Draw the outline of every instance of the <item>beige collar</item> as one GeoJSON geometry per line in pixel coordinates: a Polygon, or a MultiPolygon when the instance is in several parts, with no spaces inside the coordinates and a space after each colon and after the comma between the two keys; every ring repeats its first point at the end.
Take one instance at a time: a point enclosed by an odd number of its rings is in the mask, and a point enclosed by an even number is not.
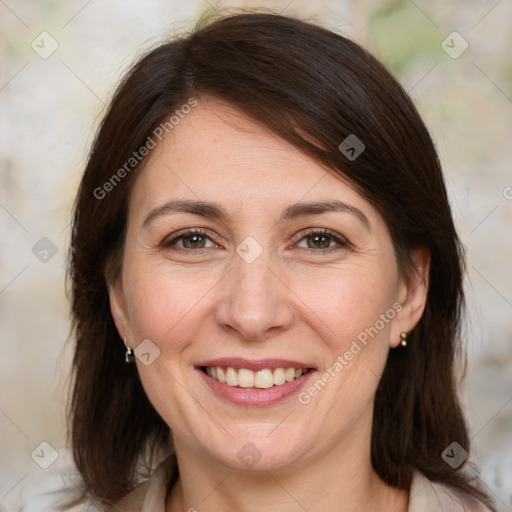
{"type": "Polygon", "coordinates": [[[431,482],[419,472],[414,472],[409,495],[409,501],[408,512],[445,512],[442,508],[435,490],[431,482]]]}

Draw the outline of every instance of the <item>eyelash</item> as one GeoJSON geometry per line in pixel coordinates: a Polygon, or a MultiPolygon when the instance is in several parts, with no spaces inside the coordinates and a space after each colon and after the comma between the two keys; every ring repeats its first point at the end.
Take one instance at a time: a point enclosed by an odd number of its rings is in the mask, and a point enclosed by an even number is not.
{"type": "MultiPolygon", "coordinates": [[[[297,242],[299,242],[306,238],[319,235],[328,238],[337,243],[339,247],[330,247],[326,249],[306,249],[314,252],[315,253],[322,253],[331,252],[332,250],[347,249],[350,245],[348,241],[334,232],[324,228],[300,232],[298,236],[300,237],[297,242]]],[[[189,237],[193,235],[197,235],[208,238],[210,240],[215,243],[205,230],[198,228],[193,228],[177,234],[178,235],[171,239],[166,239],[162,242],[161,246],[166,249],[195,253],[204,249],[212,249],[210,248],[200,248],[195,250],[193,249],[179,248],[171,249],[172,246],[175,245],[178,240],[189,237]]]]}

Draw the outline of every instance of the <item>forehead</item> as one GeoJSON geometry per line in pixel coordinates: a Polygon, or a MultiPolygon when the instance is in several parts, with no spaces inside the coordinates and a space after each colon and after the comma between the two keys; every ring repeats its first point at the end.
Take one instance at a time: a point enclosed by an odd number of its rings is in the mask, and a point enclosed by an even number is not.
{"type": "Polygon", "coordinates": [[[201,102],[177,123],[151,153],[134,186],[130,210],[139,210],[140,214],[168,201],[173,198],[201,199],[225,204],[228,210],[264,213],[276,208],[303,200],[338,199],[357,205],[368,203],[342,179],[270,131],[249,118],[243,113],[231,105],[218,100],[209,99],[201,102]]]}

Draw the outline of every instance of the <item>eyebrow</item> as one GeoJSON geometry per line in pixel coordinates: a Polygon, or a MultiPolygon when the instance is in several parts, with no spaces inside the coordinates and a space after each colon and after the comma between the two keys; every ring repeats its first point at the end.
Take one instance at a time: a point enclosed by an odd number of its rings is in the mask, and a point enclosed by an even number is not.
{"type": "MultiPolygon", "coordinates": [[[[142,224],[143,228],[147,227],[151,222],[160,217],[171,214],[180,213],[188,213],[223,222],[227,222],[229,218],[229,214],[224,207],[216,203],[204,201],[188,200],[172,200],[151,210],[146,216],[142,224]]],[[[371,231],[371,225],[367,217],[362,211],[355,207],[338,200],[325,200],[327,201],[305,202],[301,202],[290,205],[283,210],[277,224],[281,224],[287,221],[306,216],[322,214],[328,212],[339,212],[352,214],[361,222],[368,231],[371,231]]]]}

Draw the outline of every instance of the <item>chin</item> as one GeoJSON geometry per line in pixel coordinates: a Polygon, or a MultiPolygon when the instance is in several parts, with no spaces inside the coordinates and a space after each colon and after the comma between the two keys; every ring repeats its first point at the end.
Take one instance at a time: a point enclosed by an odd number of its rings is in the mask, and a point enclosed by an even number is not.
{"type": "Polygon", "coordinates": [[[260,440],[254,439],[255,436],[242,436],[238,437],[234,436],[229,442],[229,447],[212,452],[210,447],[211,457],[232,470],[258,472],[279,471],[295,463],[304,451],[304,440],[297,442],[292,442],[289,436],[285,441],[277,436],[273,439],[268,437],[268,428],[262,436],[260,436],[260,440]]]}

